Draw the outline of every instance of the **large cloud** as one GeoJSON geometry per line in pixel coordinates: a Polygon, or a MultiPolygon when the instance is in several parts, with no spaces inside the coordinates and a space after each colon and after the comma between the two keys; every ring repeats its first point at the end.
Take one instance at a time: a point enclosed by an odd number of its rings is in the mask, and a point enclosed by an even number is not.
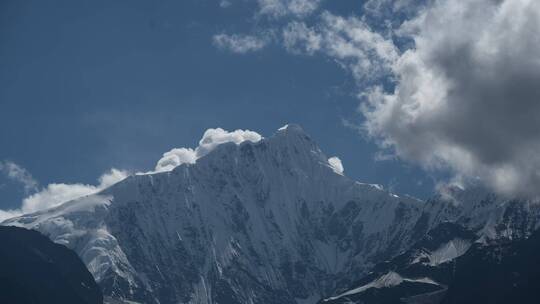
{"type": "Polygon", "coordinates": [[[502,193],[536,195],[540,188],[540,93],[540,2],[524,0],[475,0],[453,1],[434,1],[414,19],[403,24],[398,33],[414,39],[414,47],[402,54],[393,67],[398,83],[394,92],[388,94],[379,88],[373,90],[367,95],[368,103],[361,108],[367,120],[365,126],[372,136],[379,139],[383,147],[391,149],[401,158],[417,162],[429,169],[448,168],[465,180],[478,179],[502,193]]]}
{"type": "Polygon", "coordinates": [[[207,154],[221,144],[231,142],[239,144],[245,141],[257,142],[261,140],[262,136],[255,132],[248,130],[237,130],[230,132],[220,128],[212,129],[212,128],[205,131],[198,145],[195,149],[189,148],[175,148],[163,154],[163,157],[158,161],[154,172],[149,173],[169,171],[182,164],[186,163],[191,164],[195,163],[197,159],[207,154]]]}

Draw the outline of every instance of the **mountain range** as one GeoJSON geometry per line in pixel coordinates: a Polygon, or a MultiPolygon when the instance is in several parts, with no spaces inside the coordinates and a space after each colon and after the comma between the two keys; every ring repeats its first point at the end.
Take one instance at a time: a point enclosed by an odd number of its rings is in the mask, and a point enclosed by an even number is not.
{"type": "Polygon", "coordinates": [[[76,252],[110,301],[130,301],[142,303],[254,304],[375,303],[440,303],[459,303],[447,297],[468,286],[452,284],[455,277],[466,277],[467,266],[458,266],[482,258],[492,247],[518,243],[528,239],[539,225],[540,206],[528,200],[503,198],[480,188],[463,190],[454,186],[426,201],[389,192],[380,186],[355,181],[335,170],[314,140],[297,125],[288,125],[269,137],[256,142],[224,143],[192,164],[183,164],[168,172],[133,175],[97,193],[73,200],[54,208],[6,220],[2,224],[34,229],[76,252]]]}

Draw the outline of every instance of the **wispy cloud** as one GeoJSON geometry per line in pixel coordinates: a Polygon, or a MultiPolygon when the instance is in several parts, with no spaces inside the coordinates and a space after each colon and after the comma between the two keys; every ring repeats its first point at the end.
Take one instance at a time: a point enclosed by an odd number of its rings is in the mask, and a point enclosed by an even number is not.
{"type": "Polygon", "coordinates": [[[263,15],[267,15],[274,18],[278,18],[287,16],[291,16],[299,18],[305,17],[311,14],[317,10],[322,2],[322,0],[257,0],[259,7],[259,14],[263,15]]]}
{"type": "Polygon", "coordinates": [[[223,8],[227,8],[231,6],[233,4],[228,0],[221,0],[219,3],[220,7],[223,8]]]}
{"type": "MultiPolygon", "coordinates": [[[[129,173],[122,170],[112,169],[99,177],[97,185],[93,185],[78,183],[73,184],[57,183],[52,183],[41,189],[38,189],[38,183],[32,178],[33,183],[32,193],[23,199],[20,207],[9,210],[0,210],[0,221],[4,220],[8,218],[38,211],[54,207],[66,202],[80,197],[98,192],[127,177],[129,173]]],[[[24,169],[25,174],[31,177],[30,173],[24,169]]],[[[28,177],[24,180],[28,181],[28,177]]]]}
{"type": "Polygon", "coordinates": [[[233,35],[223,34],[218,34],[213,36],[213,41],[214,45],[221,49],[230,51],[234,53],[243,54],[251,52],[257,51],[263,48],[268,44],[269,40],[257,36],[249,35],[231,34],[233,35]]]}
{"type": "Polygon", "coordinates": [[[25,193],[29,193],[37,191],[38,187],[38,183],[26,169],[19,165],[11,161],[0,161],[0,170],[5,176],[14,181],[22,184],[24,188],[25,193]]]}
{"type": "Polygon", "coordinates": [[[363,82],[380,79],[391,74],[392,67],[399,57],[399,52],[392,40],[371,29],[369,25],[357,17],[342,17],[326,12],[321,15],[319,24],[311,27],[302,22],[290,22],[283,30],[283,42],[286,49],[297,54],[303,53],[312,55],[318,53],[332,57],[345,68],[359,81],[363,82]]]}

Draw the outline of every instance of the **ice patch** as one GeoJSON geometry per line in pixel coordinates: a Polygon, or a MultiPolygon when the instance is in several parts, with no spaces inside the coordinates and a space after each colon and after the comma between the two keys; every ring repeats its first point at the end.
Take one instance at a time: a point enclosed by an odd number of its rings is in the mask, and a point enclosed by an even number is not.
{"type": "Polygon", "coordinates": [[[438,249],[431,253],[428,258],[430,259],[429,265],[434,266],[450,261],[466,253],[472,244],[468,241],[460,239],[453,239],[453,240],[445,244],[438,249]]]}
{"type": "Polygon", "coordinates": [[[283,131],[287,129],[288,128],[288,124],[287,124],[283,126],[278,129],[278,131],[283,131]]]}
{"type": "Polygon", "coordinates": [[[390,272],[367,284],[354,289],[348,291],[337,296],[328,298],[323,301],[335,300],[343,297],[352,295],[360,293],[365,291],[371,288],[375,288],[377,289],[395,286],[399,285],[404,282],[415,282],[435,285],[439,285],[438,283],[427,277],[414,279],[408,278],[403,277],[396,272],[390,271],[390,272]]]}
{"type": "Polygon", "coordinates": [[[330,157],[328,160],[328,162],[330,166],[336,174],[343,175],[344,171],[344,168],[341,161],[338,157],[334,156],[335,157],[330,157]]]}
{"type": "Polygon", "coordinates": [[[425,252],[421,254],[414,259],[412,263],[420,263],[423,259],[427,259],[429,262],[425,263],[426,265],[435,266],[451,261],[466,253],[471,246],[471,242],[466,240],[456,238],[440,246],[439,248],[432,252],[425,252]]]}

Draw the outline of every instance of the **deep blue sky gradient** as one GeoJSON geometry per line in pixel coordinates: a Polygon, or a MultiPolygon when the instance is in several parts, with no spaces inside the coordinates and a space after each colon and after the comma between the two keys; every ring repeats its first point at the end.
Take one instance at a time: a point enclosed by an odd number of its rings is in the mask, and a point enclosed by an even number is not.
{"type": "MultiPolygon", "coordinates": [[[[249,32],[264,25],[264,21],[254,20],[255,4],[241,1],[226,9],[219,8],[219,1],[186,0],[172,1],[30,1],[1,1],[0,6],[0,160],[11,160],[24,167],[43,185],[53,182],[78,182],[94,184],[97,177],[111,167],[139,171],[151,170],[162,153],[174,147],[195,147],[203,132],[211,127],[251,129],[268,137],[286,122],[295,122],[303,126],[329,156],[337,155],[342,159],[346,175],[361,181],[381,184],[398,192],[424,197],[433,191],[432,181],[424,172],[399,161],[373,161],[376,145],[343,125],[342,118],[359,123],[357,89],[351,76],[331,60],[322,56],[302,56],[289,54],[281,46],[273,45],[259,52],[240,55],[217,49],[212,43],[212,35],[224,32],[249,32]]],[[[22,187],[2,177],[0,181],[0,209],[17,207],[24,195],[22,187]]],[[[325,8],[346,15],[359,13],[362,5],[356,1],[334,1],[325,8]]]]}

